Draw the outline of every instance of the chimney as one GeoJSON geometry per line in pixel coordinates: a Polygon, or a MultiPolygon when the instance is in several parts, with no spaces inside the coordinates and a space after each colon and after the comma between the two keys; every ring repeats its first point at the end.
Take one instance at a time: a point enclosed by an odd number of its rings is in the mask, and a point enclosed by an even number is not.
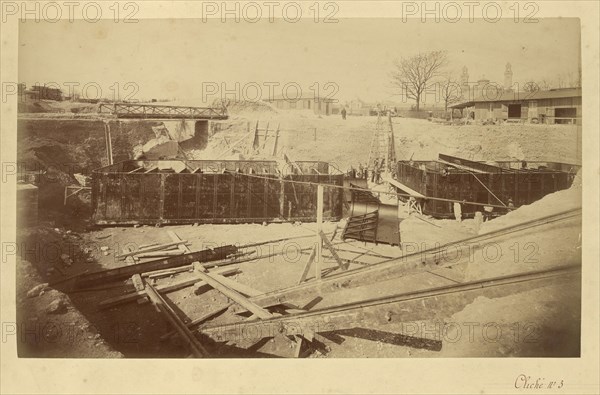
{"type": "Polygon", "coordinates": [[[512,78],[513,74],[510,63],[507,63],[506,66],[504,74],[504,90],[507,91],[511,91],[512,89],[512,78]]]}
{"type": "Polygon", "coordinates": [[[468,70],[466,66],[464,66],[462,70],[462,73],[460,78],[461,84],[461,94],[462,98],[467,99],[471,98],[470,97],[469,77],[468,70]]]}

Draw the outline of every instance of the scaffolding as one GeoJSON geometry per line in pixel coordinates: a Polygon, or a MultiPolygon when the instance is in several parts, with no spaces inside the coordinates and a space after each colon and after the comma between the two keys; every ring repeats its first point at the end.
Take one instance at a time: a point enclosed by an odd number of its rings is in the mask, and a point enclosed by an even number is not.
{"type": "Polygon", "coordinates": [[[395,150],[395,142],[391,113],[388,112],[383,114],[381,113],[378,114],[376,128],[371,143],[370,151],[369,155],[368,168],[374,171],[379,171],[385,174],[389,174],[395,172],[396,155],[395,150]]]}

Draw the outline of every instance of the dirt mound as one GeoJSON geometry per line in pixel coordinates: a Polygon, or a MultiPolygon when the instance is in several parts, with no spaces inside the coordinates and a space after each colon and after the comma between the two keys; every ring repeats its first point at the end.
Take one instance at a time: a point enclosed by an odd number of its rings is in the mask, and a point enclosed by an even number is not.
{"type": "MultiPolygon", "coordinates": [[[[229,101],[225,103],[227,109],[230,114],[237,115],[243,114],[262,113],[277,113],[277,110],[270,103],[262,101],[250,101],[240,100],[238,101],[229,101]]],[[[220,100],[218,103],[213,103],[213,107],[221,104],[220,100]]]]}
{"type": "Polygon", "coordinates": [[[399,160],[407,159],[413,156],[413,160],[436,160],[439,153],[445,153],[472,160],[481,161],[493,160],[497,161],[510,160],[551,161],[576,164],[581,162],[581,150],[578,144],[576,136],[581,132],[578,125],[548,125],[544,124],[508,125],[450,125],[432,124],[424,120],[400,118],[394,118],[394,129],[396,140],[396,150],[399,160]]]}
{"type": "Polygon", "coordinates": [[[26,298],[27,286],[34,286],[38,281],[35,275],[30,273],[30,266],[27,261],[18,262],[19,268],[17,272],[18,279],[17,294],[17,328],[21,328],[21,332],[17,332],[16,339],[18,356],[23,357],[50,358],[54,357],[71,358],[122,358],[123,354],[117,351],[103,339],[96,328],[76,309],[68,296],[61,292],[53,289],[48,290],[38,297],[26,298]]]}
{"type": "Polygon", "coordinates": [[[98,112],[98,104],[81,103],[68,101],[40,100],[20,100],[18,103],[18,113],[79,113],[98,112]]]}

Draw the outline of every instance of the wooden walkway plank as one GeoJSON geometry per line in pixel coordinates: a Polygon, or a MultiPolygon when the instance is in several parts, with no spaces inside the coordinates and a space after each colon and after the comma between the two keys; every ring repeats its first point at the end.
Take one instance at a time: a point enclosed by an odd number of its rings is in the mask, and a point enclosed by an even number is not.
{"type": "Polygon", "coordinates": [[[264,294],[265,292],[255,289],[249,286],[236,281],[215,273],[211,273],[218,281],[227,286],[241,293],[246,296],[251,297],[259,296],[264,294]]]}
{"type": "Polygon", "coordinates": [[[203,281],[226,296],[258,317],[264,319],[272,318],[274,316],[266,310],[252,302],[238,292],[218,281],[213,274],[199,271],[196,273],[203,281]]]}

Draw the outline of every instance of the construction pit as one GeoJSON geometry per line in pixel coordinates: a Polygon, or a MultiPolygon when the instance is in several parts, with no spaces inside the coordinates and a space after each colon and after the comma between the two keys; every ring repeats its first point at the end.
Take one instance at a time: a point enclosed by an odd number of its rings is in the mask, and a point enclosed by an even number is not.
{"type": "MultiPolygon", "coordinates": [[[[256,154],[269,140],[247,133],[254,113],[233,116],[231,126],[211,135],[207,148],[189,149],[187,159],[128,160],[91,169],[89,187],[63,202],[41,195],[38,219],[20,227],[17,254],[17,321],[23,329],[17,341],[20,357],[117,357],[140,358],[177,357],[300,357],[323,358],[368,357],[421,357],[580,356],[581,250],[581,178],[568,170],[568,183],[557,182],[556,190],[506,210],[506,214],[482,223],[475,218],[445,219],[414,210],[394,184],[350,179],[336,169],[345,167],[329,152],[331,140],[339,141],[341,152],[359,152],[352,163],[366,163],[369,153],[359,136],[375,134],[375,119],[351,119],[335,133],[348,133],[347,142],[321,131],[314,140],[297,138],[294,133],[281,137],[278,144],[289,147],[285,156],[263,158],[277,149],[273,146],[256,154]],[[380,223],[366,221],[348,238],[350,218],[379,211],[387,221],[384,229],[397,228],[382,239],[368,231],[380,223]],[[220,160],[220,152],[243,138],[245,146],[237,145],[244,160],[220,160]],[[388,221],[397,208],[395,221],[388,221]]],[[[422,143],[429,138],[424,129],[438,127],[421,120],[394,119],[397,156],[409,158],[411,130],[416,129],[422,143]]],[[[276,118],[270,122],[299,126],[312,123],[321,130],[340,123],[330,119],[297,119],[288,114],[260,114],[276,118]]],[[[556,145],[539,154],[556,162],[573,162],[558,136],[571,130],[566,125],[555,136],[556,145]]],[[[414,160],[435,161],[440,151],[467,156],[446,146],[444,150],[429,146],[431,154],[418,156],[414,160]]],[[[445,127],[452,133],[479,135],[477,127],[445,127]]],[[[507,139],[518,141],[523,132],[518,125],[506,127],[507,139]]],[[[515,161],[511,155],[494,155],[493,161],[515,161]]],[[[540,134],[548,134],[543,125],[537,125],[540,134]]],[[[484,145],[476,152],[491,150],[484,145]]]]}

